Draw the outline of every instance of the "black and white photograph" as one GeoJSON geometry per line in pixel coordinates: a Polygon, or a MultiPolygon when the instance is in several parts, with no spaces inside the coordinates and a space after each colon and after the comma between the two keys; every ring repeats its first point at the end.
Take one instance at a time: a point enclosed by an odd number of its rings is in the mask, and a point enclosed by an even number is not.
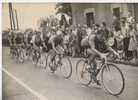
{"type": "Polygon", "coordinates": [[[2,100],[138,100],[138,29],[138,3],[98,3],[91,3],[57,2],[34,2],[29,3],[3,2],[2,5],[2,25],[2,63],[2,100]]]}

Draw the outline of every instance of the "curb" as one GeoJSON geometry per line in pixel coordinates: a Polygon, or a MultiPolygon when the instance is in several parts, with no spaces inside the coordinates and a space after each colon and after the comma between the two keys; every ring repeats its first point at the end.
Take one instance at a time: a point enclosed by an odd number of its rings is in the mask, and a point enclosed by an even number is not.
{"type": "Polygon", "coordinates": [[[138,63],[127,62],[123,61],[113,61],[109,60],[109,62],[113,62],[114,63],[119,64],[132,65],[134,67],[138,67],[138,63]]]}

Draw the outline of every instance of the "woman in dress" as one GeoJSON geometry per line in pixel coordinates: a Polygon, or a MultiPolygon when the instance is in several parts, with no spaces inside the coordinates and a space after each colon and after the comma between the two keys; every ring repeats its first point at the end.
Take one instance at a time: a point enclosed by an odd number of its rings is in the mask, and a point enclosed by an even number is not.
{"type": "Polygon", "coordinates": [[[130,42],[128,50],[132,52],[133,57],[133,61],[136,62],[136,58],[137,46],[136,33],[135,25],[129,25],[129,29],[128,32],[129,30],[130,42]]]}

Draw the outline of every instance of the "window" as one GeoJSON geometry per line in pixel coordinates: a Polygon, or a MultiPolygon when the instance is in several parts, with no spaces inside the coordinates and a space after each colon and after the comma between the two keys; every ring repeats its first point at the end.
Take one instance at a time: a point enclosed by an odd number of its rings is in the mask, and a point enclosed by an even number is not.
{"type": "Polygon", "coordinates": [[[119,20],[120,18],[120,7],[116,7],[118,8],[113,8],[113,15],[116,16],[119,20]]]}
{"type": "Polygon", "coordinates": [[[90,27],[94,24],[94,16],[93,12],[89,12],[91,13],[86,13],[86,22],[89,28],[90,27]]]}

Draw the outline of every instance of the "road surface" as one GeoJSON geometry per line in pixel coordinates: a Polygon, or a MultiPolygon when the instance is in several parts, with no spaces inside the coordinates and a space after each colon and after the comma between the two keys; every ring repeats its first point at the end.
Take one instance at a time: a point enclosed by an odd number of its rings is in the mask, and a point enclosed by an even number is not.
{"type": "Polygon", "coordinates": [[[10,99],[2,99],[5,100],[38,100],[36,99],[32,99],[32,96],[38,96],[39,100],[43,99],[40,97],[44,97],[45,99],[52,100],[137,100],[138,98],[138,67],[135,67],[128,65],[117,64],[122,71],[125,77],[125,87],[124,91],[121,95],[117,96],[113,96],[107,93],[101,88],[94,86],[91,85],[88,87],[81,85],[76,76],[75,69],[75,65],[78,60],[77,58],[72,58],[71,60],[73,67],[73,72],[71,78],[67,80],[63,78],[63,77],[58,70],[55,74],[51,74],[49,70],[44,70],[43,68],[35,67],[30,60],[27,61],[26,60],[24,64],[18,64],[14,61],[16,60],[11,59],[8,53],[9,53],[9,48],[3,46],[2,51],[3,49],[2,56],[2,60],[3,69],[6,71],[3,71],[3,97],[10,97],[10,99]],[[8,87],[9,89],[11,87],[16,87],[11,89],[11,91],[7,91],[8,87]],[[20,93],[25,96],[17,96],[21,94],[17,94],[20,93]],[[22,98],[27,98],[26,97],[31,99],[24,99],[22,98]],[[13,94],[12,93],[14,94],[9,96],[9,94],[13,94]],[[15,92],[19,92],[17,93],[13,93],[15,92]],[[8,72],[9,74],[5,73],[8,72]]]}

